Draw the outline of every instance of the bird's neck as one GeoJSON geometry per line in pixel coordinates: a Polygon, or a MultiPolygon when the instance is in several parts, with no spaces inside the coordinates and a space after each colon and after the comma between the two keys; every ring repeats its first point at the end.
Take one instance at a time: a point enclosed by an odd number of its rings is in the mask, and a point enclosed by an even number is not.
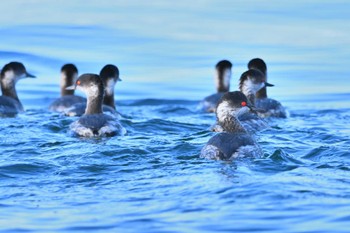
{"type": "Polygon", "coordinates": [[[266,87],[263,87],[263,88],[259,90],[256,94],[256,98],[259,99],[267,98],[267,92],[266,87]]]}
{"type": "Polygon", "coordinates": [[[222,127],[225,132],[234,133],[246,133],[246,131],[240,122],[236,117],[231,115],[227,115],[224,119],[218,119],[218,122],[221,127],[222,127]]]}
{"type": "Polygon", "coordinates": [[[15,82],[12,80],[8,80],[7,78],[3,78],[2,76],[1,81],[1,87],[2,95],[5,96],[10,97],[20,102],[17,94],[15,86],[15,82]]]}
{"type": "Polygon", "coordinates": [[[104,97],[103,104],[111,107],[115,110],[116,109],[114,99],[114,93],[110,94],[106,94],[104,97]]]}
{"type": "Polygon", "coordinates": [[[60,86],[61,88],[60,93],[61,91],[61,96],[72,95],[74,95],[74,91],[76,90],[72,89],[74,90],[66,90],[67,87],[74,85],[74,77],[68,77],[67,75],[63,74],[61,76],[61,81],[60,86]]]}
{"type": "Polygon", "coordinates": [[[250,85],[246,83],[244,83],[240,88],[240,90],[247,98],[252,105],[255,106],[255,104],[256,92],[252,86],[253,85],[250,85]]]}
{"type": "Polygon", "coordinates": [[[93,114],[97,114],[102,113],[103,92],[102,88],[100,88],[101,90],[97,87],[93,89],[87,94],[87,106],[85,112],[86,115],[93,114]]]}

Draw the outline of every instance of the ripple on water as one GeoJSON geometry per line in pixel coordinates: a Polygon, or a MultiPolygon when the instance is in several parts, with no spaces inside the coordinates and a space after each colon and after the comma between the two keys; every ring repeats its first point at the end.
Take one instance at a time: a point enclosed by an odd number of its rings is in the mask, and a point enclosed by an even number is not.
{"type": "Polygon", "coordinates": [[[61,231],[86,230],[116,231],[173,232],[199,231],[203,232],[226,231],[263,231],[292,232],[285,226],[296,222],[300,228],[305,221],[322,222],[345,222],[347,211],[330,220],[330,212],[319,213],[321,208],[342,208],[337,202],[347,202],[349,196],[347,173],[349,169],[348,137],[338,133],[338,128],[328,130],[323,127],[335,119],[338,111],[322,112],[317,124],[308,122],[315,119],[306,113],[295,114],[287,120],[269,119],[271,128],[258,134],[257,139],[264,152],[263,158],[244,158],[230,163],[223,161],[212,161],[199,158],[201,148],[213,134],[207,129],[215,120],[214,114],[200,114],[193,110],[194,102],[171,101],[167,107],[167,101],[141,100],[122,104],[123,113],[129,118],[121,120],[130,133],[123,137],[78,139],[69,135],[69,125],[76,118],[67,118],[55,113],[39,110],[13,118],[4,118],[0,123],[0,136],[2,151],[0,174],[4,181],[2,187],[6,193],[0,199],[13,213],[6,218],[17,219],[16,213],[29,213],[24,218],[31,222],[42,222],[46,218],[51,220],[51,226],[39,228],[28,224],[23,230],[61,231]],[[225,221],[225,225],[216,223],[225,221]],[[284,224],[275,226],[276,222],[284,224]]]}

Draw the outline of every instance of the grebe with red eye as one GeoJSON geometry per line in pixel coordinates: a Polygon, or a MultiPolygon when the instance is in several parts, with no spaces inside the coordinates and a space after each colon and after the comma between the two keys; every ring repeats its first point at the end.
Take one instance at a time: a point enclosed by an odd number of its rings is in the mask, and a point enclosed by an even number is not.
{"type": "MultiPolygon", "coordinates": [[[[239,120],[240,120],[244,128],[250,133],[255,133],[269,127],[265,120],[261,119],[257,114],[254,104],[255,104],[255,93],[265,86],[273,86],[273,85],[265,82],[265,78],[263,73],[258,70],[251,69],[244,72],[241,76],[239,82],[239,89],[247,98],[250,106],[254,107],[254,111],[244,113],[239,116],[239,120]]],[[[211,129],[212,131],[219,132],[223,131],[222,127],[216,123],[211,129]]]]}
{"type": "Polygon", "coordinates": [[[80,96],[78,96],[74,95],[74,90],[66,90],[67,87],[73,85],[78,77],[78,71],[77,67],[73,64],[66,64],[62,66],[61,71],[61,79],[60,83],[61,93],[61,97],[57,99],[52,103],[50,104],[49,109],[49,110],[57,112],[63,112],[74,105],[80,103],[85,103],[86,99],[80,96]]]}
{"type": "Polygon", "coordinates": [[[223,95],[218,104],[216,110],[216,114],[217,122],[223,130],[211,138],[201,151],[201,157],[204,158],[219,160],[232,160],[236,158],[249,156],[254,157],[259,157],[262,153],[260,148],[250,134],[246,130],[241,123],[239,119],[241,115],[245,114],[250,111],[251,106],[246,96],[242,93],[238,91],[233,92],[228,92],[223,95]]]}
{"type": "MultiPolygon", "coordinates": [[[[100,78],[102,79],[104,86],[104,92],[103,104],[102,108],[103,112],[113,116],[116,117],[121,118],[120,113],[117,112],[114,99],[114,90],[115,86],[118,81],[122,81],[119,77],[119,69],[114,65],[108,64],[103,67],[100,72],[100,78]]],[[[75,104],[65,111],[65,115],[70,116],[80,116],[84,114],[86,107],[86,101],[82,103],[75,104]]]]}
{"type": "Polygon", "coordinates": [[[239,82],[239,89],[242,93],[246,95],[250,103],[254,108],[254,112],[247,113],[242,115],[239,119],[243,124],[247,131],[251,133],[255,133],[269,127],[266,121],[259,117],[258,112],[256,105],[256,93],[263,88],[267,86],[275,86],[266,82],[265,75],[260,71],[256,69],[250,69],[241,74],[239,82]]]}
{"type": "Polygon", "coordinates": [[[123,135],[127,132],[120,123],[118,119],[109,115],[104,114],[102,111],[102,104],[103,100],[104,90],[103,82],[99,75],[93,74],[84,74],[79,77],[74,86],[68,87],[66,89],[77,89],[82,91],[87,95],[87,100],[85,112],[78,120],[72,123],[70,127],[72,131],[76,134],[80,136],[86,137],[99,136],[106,136],[123,135]]]}

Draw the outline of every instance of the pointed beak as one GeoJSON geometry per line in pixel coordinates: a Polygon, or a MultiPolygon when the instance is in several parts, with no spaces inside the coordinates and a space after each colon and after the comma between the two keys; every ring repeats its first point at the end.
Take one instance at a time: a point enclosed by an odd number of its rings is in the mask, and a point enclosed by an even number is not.
{"type": "Polygon", "coordinates": [[[257,108],[253,105],[249,102],[251,101],[248,101],[246,106],[249,108],[250,112],[251,112],[255,114],[257,114],[257,108]]]}
{"type": "Polygon", "coordinates": [[[246,106],[250,109],[254,108],[254,107],[250,102],[249,104],[249,100],[246,106]]]}
{"type": "Polygon", "coordinates": [[[121,81],[123,80],[119,77],[118,76],[117,81],[121,81]]]}
{"type": "Polygon", "coordinates": [[[265,87],[273,87],[274,85],[267,82],[265,82],[265,87]]]}
{"type": "Polygon", "coordinates": [[[37,77],[29,73],[28,74],[27,72],[25,77],[30,78],[35,78],[37,77]]]}
{"type": "Polygon", "coordinates": [[[253,107],[251,107],[250,109],[250,113],[251,112],[255,114],[258,114],[257,108],[253,107]]]}
{"type": "Polygon", "coordinates": [[[67,90],[75,90],[76,89],[75,85],[72,85],[65,88],[67,90]]]}

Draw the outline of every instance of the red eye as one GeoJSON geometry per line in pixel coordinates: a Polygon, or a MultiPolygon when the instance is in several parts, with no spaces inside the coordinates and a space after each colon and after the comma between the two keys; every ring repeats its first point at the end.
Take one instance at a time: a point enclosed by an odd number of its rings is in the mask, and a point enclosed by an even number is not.
{"type": "Polygon", "coordinates": [[[77,80],[76,84],[79,85],[81,84],[80,80],[77,80]]]}
{"type": "Polygon", "coordinates": [[[241,101],[241,106],[244,106],[242,107],[247,106],[247,104],[244,100],[242,103],[241,101]]]}

